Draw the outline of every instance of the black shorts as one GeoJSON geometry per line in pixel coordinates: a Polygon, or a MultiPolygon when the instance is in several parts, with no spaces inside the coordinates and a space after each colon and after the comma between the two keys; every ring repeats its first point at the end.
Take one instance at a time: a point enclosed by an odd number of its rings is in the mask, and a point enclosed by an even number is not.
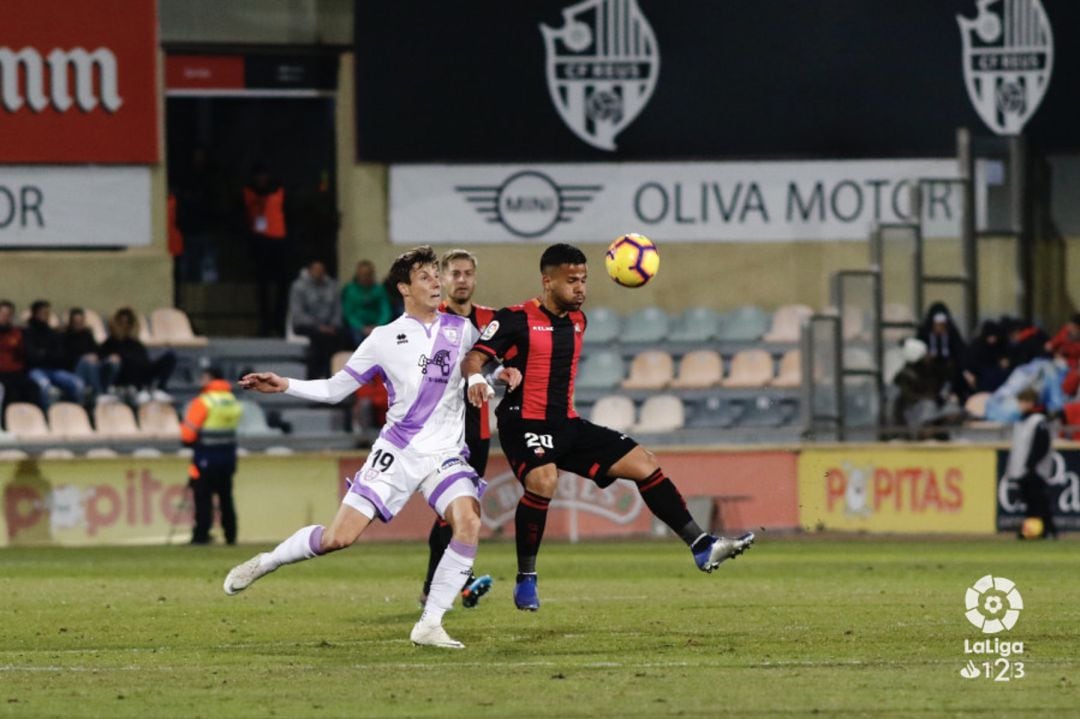
{"type": "Polygon", "coordinates": [[[500,418],[499,437],[501,446],[516,477],[522,482],[531,470],[547,464],[555,464],[557,468],[592,479],[599,487],[606,487],[617,478],[606,476],[611,467],[638,445],[636,441],[626,435],[580,418],[570,419],[558,424],[535,420],[511,420],[500,418]]]}

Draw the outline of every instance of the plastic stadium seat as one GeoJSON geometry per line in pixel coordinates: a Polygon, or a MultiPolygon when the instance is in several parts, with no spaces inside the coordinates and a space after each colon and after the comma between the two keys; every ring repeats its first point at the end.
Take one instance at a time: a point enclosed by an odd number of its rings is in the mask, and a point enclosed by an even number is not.
{"type": "Polygon", "coordinates": [[[733,425],[744,410],[744,406],[735,404],[730,400],[724,398],[712,396],[707,398],[695,411],[688,422],[688,426],[699,428],[726,428],[733,425]]]}
{"type": "Polygon", "coordinates": [[[637,354],[632,360],[628,377],[620,383],[624,389],[661,389],[665,387],[672,381],[674,373],[674,360],[670,354],[661,350],[649,350],[637,354]]]}
{"type": "Polygon", "coordinates": [[[667,341],[676,342],[705,343],[714,339],[719,332],[720,314],[714,310],[704,307],[693,307],[684,311],[672,324],[667,341]]]}
{"type": "Polygon", "coordinates": [[[148,346],[162,346],[163,343],[158,342],[153,336],[150,329],[150,325],[147,317],[144,313],[136,312],[138,324],[138,337],[139,341],[148,346]]]}
{"type": "Polygon", "coordinates": [[[622,358],[618,353],[608,350],[589,353],[581,362],[575,384],[576,388],[587,389],[612,389],[622,381],[625,371],[625,367],[622,358]]]}
{"type": "Polygon", "coordinates": [[[85,319],[87,327],[92,331],[94,338],[99,344],[104,343],[108,335],[106,325],[102,317],[97,311],[90,308],[84,308],[85,319]]]}
{"type": "Polygon", "coordinates": [[[162,457],[163,455],[162,451],[153,447],[139,447],[132,451],[131,456],[139,458],[153,458],[162,457]]]}
{"type": "Polygon", "coordinates": [[[801,386],[802,382],[802,369],[801,352],[797,349],[787,350],[781,359],[779,369],[777,375],[771,382],[771,386],[779,388],[792,388],[801,386]]]}
{"type": "Polygon", "coordinates": [[[842,317],[842,333],[843,339],[848,341],[857,340],[861,340],[865,341],[869,339],[870,328],[867,326],[865,314],[860,307],[849,306],[844,309],[842,317]]]}
{"type": "Polygon", "coordinates": [[[590,413],[590,421],[596,424],[607,427],[619,432],[628,432],[634,424],[635,416],[635,407],[633,401],[625,396],[615,395],[611,395],[600,398],[593,406],[590,413]]]}
{"type": "Polygon", "coordinates": [[[759,340],[768,328],[769,315],[759,307],[747,305],[723,314],[717,334],[717,339],[721,341],[750,342],[759,340]]]}
{"type": "Polygon", "coordinates": [[[22,450],[16,449],[0,449],[0,461],[19,461],[29,459],[29,454],[22,450]]]}
{"type": "Polygon", "coordinates": [[[338,351],[331,356],[330,369],[331,376],[342,370],[352,355],[353,353],[349,351],[338,351]]]}
{"type": "Polygon", "coordinates": [[[984,419],[986,415],[986,407],[991,394],[987,392],[979,392],[970,396],[965,403],[964,407],[966,411],[972,418],[979,419],[984,419]]]}
{"type": "Polygon", "coordinates": [[[89,459],[96,459],[115,458],[120,455],[113,449],[106,447],[96,447],[90,449],[85,453],[85,457],[89,459]]]}
{"type": "Polygon", "coordinates": [[[195,336],[189,318],[183,310],[167,307],[153,310],[150,317],[152,334],[155,343],[175,347],[206,347],[209,340],[203,336],[195,336]]]}
{"type": "Polygon", "coordinates": [[[722,381],[722,386],[743,388],[762,387],[766,386],[773,379],[773,363],[772,356],[763,349],[750,349],[738,352],[731,361],[728,377],[722,381]]]}
{"type": "Polygon", "coordinates": [[[71,449],[55,447],[44,450],[41,454],[41,459],[74,459],[76,455],[71,449]]]}
{"type": "Polygon", "coordinates": [[[99,436],[120,439],[141,437],[143,436],[136,422],[135,415],[131,408],[126,404],[118,402],[100,404],[95,407],[95,421],[99,436]]]}
{"type": "Polygon", "coordinates": [[[720,355],[712,350],[696,350],[685,355],[680,362],[678,376],[668,385],[673,388],[686,389],[706,388],[719,385],[723,378],[723,364],[720,355]]]}
{"type": "Polygon", "coordinates": [[[151,437],[163,439],[178,439],[180,435],[180,424],[176,409],[168,402],[152,401],[141,405],[138,409],[138,421],[141,435],[145,437],[151,437]]]}
{"type": "Polygon", "coordinates": [[[780,306],[773,315],[770,330],[761,338],[767,342],[797,342],[800,338],[802,321],[813,314],[813,310],[809,306],[798,304],[780,306]]]}
{"type": "Polygon", "coordinates": [[[797,404],[792,400],[761,396],[748,400],[734,400],[738,404],[742,403],[742,409],[738,418],[739,427],[764,428],[779,427],[791,423],[797,413],[797,404]]]}
{"type": "Polygon", "coordinates": [[[259,437],[278,436],[282,434],[281,429],[273,428],[268,425],[264,411],[260,405],[250,400],[240,400],[243,410],[237,430],[238,437],[259,437]]]}
{"type": "Polygon", "coordinates": [[[48,417],[52,438],[75,441],[93,439],[97,436],[91,424],[85,409],[79,404],[68,402],[57,402],[50,406],[48,413],[48,417]]]}
{"type": "MultiPolygon", "coordinates": [[[[176,450],[175,455],[179,457],[190,459],[194,456],[194,448],[186,446],[180,448],[176,450]]],[[[239,447],[238,452],[239,454],[239,447]]]]}
{"type": "Polygon", "coordinates": [[[272,446],[266,448],[264,451],[265,455],[270,456],[288,456],[294,454],[294,450],[292,448],[285,446],[272,446]]]}
{"type": "Polygon", "coordinates": [[[587,312],[587,325],[583,342],[587,345],[597,344],[604,345],[619,341],[622,328],[622,321],[619,315],[611,309],[606,307],[595,307],[587,312]]]}
{"type": "Polygon", "coordinates": [[[633,313],[627,317],[620,339],[624,343],[660,343],[667,337],[670,326],[670,319],[665,311],[657,307],[648,307],[633,313]]]}
{"type": "Polygon", "coordinates": [[[50,438],[50,430],[44,414],[38,406],[30,403],[11,403],[5,410],[5,424],[6,430],[20,440],[44,440],[50,438]]]}
{"type": "Polygon", "coordinates": [[[633,428],[633,432],[644,433],[665,433],[674,431],[681,428],[685,425],[685,416],[684,409],[681,399],[673,395],[657,395],[648,398],[641,408],[638,422],[633,428]]]}

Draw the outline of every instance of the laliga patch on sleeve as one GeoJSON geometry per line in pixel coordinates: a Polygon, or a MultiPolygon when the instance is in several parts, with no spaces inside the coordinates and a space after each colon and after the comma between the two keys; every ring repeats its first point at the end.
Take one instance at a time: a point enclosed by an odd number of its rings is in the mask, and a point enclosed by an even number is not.
{"type": "Polygon", "coordinates": [[[499,321],[494,320],[488,324],[479,338],[481,340],[489,340],[495,335],[499,328],[499,321]]]}

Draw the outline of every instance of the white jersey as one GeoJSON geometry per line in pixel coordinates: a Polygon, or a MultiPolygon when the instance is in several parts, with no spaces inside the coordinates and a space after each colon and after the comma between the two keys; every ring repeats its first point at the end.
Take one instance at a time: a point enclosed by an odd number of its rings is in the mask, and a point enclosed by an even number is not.
{"type": "Polygon", "coordinates": [[[309,400],[336,403],[376,376],[382,376],[388,392],[389,406],[385,423],[379,438],[402,450],[408,448],[411,452],[434,453],[455,449],[464,445],[465,382],[461,373],[461,360],[480,334],[467,318],[440,312],[432,325],[426,325],[412,316],[404,315],[387,325],[376,327],[355,351],[343,369],[327,380],[290,380],[286,394],[309,400]]]}

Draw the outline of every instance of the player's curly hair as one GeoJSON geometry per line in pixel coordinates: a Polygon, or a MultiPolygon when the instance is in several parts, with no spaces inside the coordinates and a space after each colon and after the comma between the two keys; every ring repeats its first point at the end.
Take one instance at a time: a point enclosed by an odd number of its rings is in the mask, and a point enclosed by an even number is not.
{"type": "Polygon", "coordinates": [[[428,245],[422,245],[414,248],[398,256],[393,263],[388,274],[391,285],[395,287],[400,283],[409,285],[411,280],[410,276],[413,269],[418,266],[432,264],[438,266],[438,258],[432,247],[428,245]]]}
{"type": "Polygon", "coordinates": [[[587,259],[584,253],[578,248],[568,244],[560,243],[551,246],[546,249],[542,255],[540,261],[540,271],[544,273],[547,269],[566,264],[576,265],[581,264],[587,264],[587,259]]]}

